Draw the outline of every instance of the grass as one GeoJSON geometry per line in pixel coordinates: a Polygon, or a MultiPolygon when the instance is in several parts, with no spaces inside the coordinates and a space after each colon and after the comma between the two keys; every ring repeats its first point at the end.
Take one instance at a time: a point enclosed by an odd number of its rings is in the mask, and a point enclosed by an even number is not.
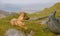
{"type": "MultiPolygon", "coordinates": [[[[35,31],[35,35],[33,36],[51,36],[52,35],[50,31],[49,33],[49,30],[47,30],[44,32],[41,31],[44,29],[45,25],[41,25],[35,21],[25,21],[25,23],[29,29],[27,30],[29,31],[31,29],[35,31]],[[36,23],[35,24],[35,22],[36,22],[36,23]]],[[[7,30],[11,28],[16,28],[14,29],[23,30],[19,27],[17,26],[13,26],[9,24],[11,23],[9,22],[11,18],[7,19],[8,18],[3,18],[5,19],[0,19],[0,35],[3,36],[4,36],[4,35],[6,31],[7,30]]]]}
{"type": "MultiPolygon", "coordinates": [[[[29,29],[27,29],[29,30],[25,32],[27,32],[32,29],[33,30],[35,31],[35,35],[33,36],[53,36],[53,32],[52,34],[47,28],[43,33],[43,28],[44,30],[47,25],[46,24],[42,25],[39,23],[41,20],[33,20],[31,21],[25,21],[25,23],[29,29]]],[[[22,29],[21,28],[17,26],[12,26],[10,23],[10,21],[12,18],[16,18],[20,15],[11,15],[13,16],[9,16],[5,18],[0,19],[0,35],[3,36],[4,36],[4,35],[6,31],[7,30],[11,28],[14,28],[20,30],[24,30],[22,29]]],[[[42,16],[47,16],[43,13],[45,15],[43,15],[40,13],[40,17],[42,15],[42,16]]],[[[32,17],[36,17],[39,15],[35,16],[32,17]]],[[[31,17],[33,16],[29,15],[31,17]]],[[[47,14],[48,15],[51,13],[47,14]]]]}
{"type": "MultiPolygon", "coordinates": [[[[41,20],[25,21],[25,23],[27,26],[29,28],[28,31],[25,31],[28,32],[29,30],[31,30],[31,29],[35,31],[35,35],[34,36],[52,36],[53,35],[47,28],[43,33],[43,29],[45,29],[46,26],[46,24],[45,25],[42,25],[39,23],[41,20]]],[[[12,16],[9,16],[5,18],[0,19],[0,34],[1,36],[4,36],[5,33],[7,29],[7,30],[11,28],[14,28],[19,30],[24,30],[17,26],[13,26],[10,24],[10,21],[12,18],[17,18],[19,15],[12,15],[12,16]]],[[[42,14],[39,14],[43,16],[42,14]]],[[[31,16],[30,14],[29,16],[31,16]]],[[[49,15],[49,14],[48,14],[49,15]]],[[[45,16],[45,15],[44,15],[45,16]]]]}
{"type": "MultiPolygon", "coordinates": [[[[35,35],[33,36],[53,36],[53,32],[52,34],[47,28],[43,33],[43,29],[48,25],[44,24],[46,25],[41,25],[39,22],[42,20],[36,20],[34,21],[25,21],[25,23],[29,29],[28,30],[28,31],[32,29],[33,30],[35,31],[35,35]]],[[[5,18],[0,19],[0,36],[4,36],[6,30],[10,29],[11,28],[16,28],[14,29],[23,30],[21,28],[17,26],[13,26],[10,24],[10,20],[13,18],[17,18],[19,15],[17,13],[16,15],[12,15],[5,18]]],[[[36,12],[38,13],[28,14],[28,15],[31,19],[31,17],[35,17],[48,16],[51,12],[52,11],[57,10],[57,12],[56,17],[59,13],[60,15],[60,3],[58,3],[53,6],[49,8],[46,8],[42,11],[36,12]]],[[[26,32],[27,32],[27,31],[26,30],[26,32]]]]}

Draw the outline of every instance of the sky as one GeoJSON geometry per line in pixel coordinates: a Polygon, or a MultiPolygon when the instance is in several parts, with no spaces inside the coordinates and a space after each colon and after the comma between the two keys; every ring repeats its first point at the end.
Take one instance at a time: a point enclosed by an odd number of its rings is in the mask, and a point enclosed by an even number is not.
{"type": "Polygon", "coordinates": [[[60,2],[60,0],[0,0],[0,3],[4,3],[5,5],[5,3],[14,4],[31,4],[42,3],[51,3],[60,2]]]}
{"type": "Polygon", "coordinates": [[[22,11],[20,10],[31,11],[36,11],[41,10],[45,8],[50,7],[55,4],[55,3],[60,2],[60,0],[0,0],[0,11],[1,9],[8,10],[8,8],[10,8],[9,11],[22,11]],[[7,8],[7,6],[8,6],[8,7],[7,8]],[[11,9],[12,9],[13,10],[11,10],[11,9]],[[19,10],[17,10],[17,9],[18,9],[19,10]]]}

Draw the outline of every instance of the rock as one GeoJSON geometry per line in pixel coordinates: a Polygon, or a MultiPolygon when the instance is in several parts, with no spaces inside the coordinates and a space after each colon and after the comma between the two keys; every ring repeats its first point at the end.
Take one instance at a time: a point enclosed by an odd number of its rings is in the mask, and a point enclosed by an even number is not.
{"type": "Polygon", "coordinates": [[[35,32],[31,30],[29,34],[27,35],[29,36],[33,36],[35,32]]]}
{"type": "Polygon", "coordinates": [[[47,24],[45,23],[49,20],[43,20],[39,23],[42,24],[47,24]]]}
{"type": "Polygon", "coordinates": [[[5,34],[5,36],[25,36],[24,32],[20,31],[16,29],[8,29],[5,34]]]}
{"type": "Polygon", "coordinates": [[[35,32],[31,30],[30,32],[26,34],[22,31],[15,29],[9,29],[5,32],[5,36],[32,36],[36,33],[35,32]]]}
{"type": "Polygon", "coordinates": [[[48,25],[48,29],[53,33],[56,34],[60,34],[60,20],[59,20],[55,17],[56,13],[56,11],[52,13],[51,13],[47,20],[48,20],[47,25],[48,25]]]}

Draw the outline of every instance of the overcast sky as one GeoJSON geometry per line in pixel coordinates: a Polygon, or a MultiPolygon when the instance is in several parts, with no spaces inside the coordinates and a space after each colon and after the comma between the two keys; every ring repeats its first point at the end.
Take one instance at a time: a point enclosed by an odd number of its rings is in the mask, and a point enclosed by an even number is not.
{"type": "Polygon", "coordinates": [[[0,0],[0,3],[4,3],[15,4],[30,4],[41,3],[51,3],[60,2],[60,0],[0,0]]]}
{"type": "Polygon", "coordinates": [[[0,5],[7,4],[12,4],[16,5],[23,6],[23,8],[22,6],[23,10],[28,10],[29,9],[30,10],[34,9],[35,10],[39,10],[43,8],[49,7],[58,2],[60,2],[60,0],[0,0],[0,5]],[[43,4],[43,5],[42,6],[42,4],[43,4]],[[29,7],[29,5],[30,5],[30,6],[29,7]],[[40,7],[40,8],[39,9],[39,7],[40,7]],[[31,9],[31,8],[32,8],[33,9],[31,9]]]}
{"type": "Polygon", "coordinates": [[[60,2],[60,0],[0,0],[0,3],[4,3],[15,4],[31,4],[42,3],[51,3],[60,2]]]}

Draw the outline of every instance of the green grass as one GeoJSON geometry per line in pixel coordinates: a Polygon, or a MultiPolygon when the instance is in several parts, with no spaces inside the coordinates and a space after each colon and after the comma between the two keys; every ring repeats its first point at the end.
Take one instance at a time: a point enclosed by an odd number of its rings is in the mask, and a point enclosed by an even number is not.
{"type": "MultiPolygon", "coordinates": [[[[28,30],[28,31],[31,30],[31,29],[35,31],[35,35],[33,36],[49,36],[49,34],[52,35],[50,31],[49,33],[49,30],[47,30],[44,32],[41,31],[44,29],[45,25],[41,25],[35,21],[25,21],[25,23],[29,29],[28,30]],[[36,22],[36,23],[35,24],[35,22],[36,22]]],[[[14,29],[22,30],[20,27],[16,26],[12,26],[9,21],[10,21],[11,17],[9,19],[3,18],[5,19],[0,19],[0,35],[3,36],[4,36],[4,34],[6,31],[7,30],[11,28],[16,28],[14,29]]],[[[26,32],[27,32],[27,31],[26,30],[26,32]]]]}
{"type": "MultiPolygon", "coordinates": [[[[52,36],[54,34],[52,33],[47,29],[46,28],[45,32],[42,32],[43,30],[46,26],[47,25],[42,25],[38,23],[42,20],[37,20],[35,21],[25,21],[25,23],[29,29],[28,30],[28,31],[32,29],[33,30],[35,31],[35,35],[33,36],[52,36]]],[[[14,15],[12,15],[2,19],[0,19],[0,36],[4,36],[5,31],[11,28],[14,28],[20,30],[24,30],[22,29],[21,28],[17,26],[13,26],[10,24],[10,20],[13,18],[16,18],[20,15],[18,14],[14,15]]],[[[60,12],[60,3],[58,3],[53,6],[49,8],[46,8],[42,11],[36,12],[38,13],[29,14],[27,15],[31,18],[32,17],[39,17],[44,16],[42,17],[47,16],[52,12],[52,11],[57,10],[57,12],[56,17],[60,12]]],[[[26,30],[26,32],[27,32],[27,31],[26,30]]]]}

